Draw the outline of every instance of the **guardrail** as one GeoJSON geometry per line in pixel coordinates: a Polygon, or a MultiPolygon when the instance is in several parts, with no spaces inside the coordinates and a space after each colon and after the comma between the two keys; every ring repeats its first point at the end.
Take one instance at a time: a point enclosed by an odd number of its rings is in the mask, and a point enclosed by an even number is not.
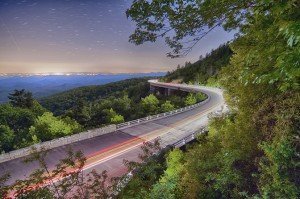
{"type": "Polygon", "coordinates": [[[175,148],[178,148],[183,146],[187,143],[195,139],[197,135],[204,133],[207,131],[207,128],[205,127],[201,128],[200,130],[193,132],[189,135],[176,142],[171,145],[172,146],[175,148]]]}
{"type": "Polygon", "coordinates": [[[37,150],[45,149],[46,150],[55,148],[61,146],[84,140],[88,139],[102,135],[116,131],[116,125],[110,125],[105,127],[92,130],[88,130],[88,131],[68,136],[48,141],[40,143],[38,143],[28,147],[16,150],[6,153],[0,155],[0,163],[3,162],[9,161],[9,160],[18,158],[23,157],[29,155],[34,147],[37,150]]]}
{"type": "Polygon", "coordinates": [[[198,107],[206,103],[210,100],[210,96],[208,96],[205,100],[199,103],[185,107],[168,112],[162,113],[155,115],[149,116],[142,118],[126,122],[122,123],[116,125],[116,128],[119,129],[126,127],[133,126],[142,123],[159,119],[170,116],[184,112],[198,107]]]}

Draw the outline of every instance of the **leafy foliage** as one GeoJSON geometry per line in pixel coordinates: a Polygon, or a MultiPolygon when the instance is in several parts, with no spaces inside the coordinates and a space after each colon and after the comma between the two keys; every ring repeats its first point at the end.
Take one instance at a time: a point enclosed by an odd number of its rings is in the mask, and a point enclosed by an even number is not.
{"type": "Polygon", "coordinates": [[[47,141],[52,139],[61,137],[73,134],[80,131],[80,126],[76,121],[72,121],[70,120],[66,122],[54,116],[53,115],[53,114],[49,112],[45,112],[43,115],[38,117],[35,122],[29,129],[29,131],[31,135],[36,137],[39,141],[47,141]]]}
{"type": "Polygon", "coordinates": [[[167,112],[171,111],[175,109],[174,105],[171,103],[172,102],[167,100],[164,104],[161,105],[161,111],[163,112],[167,112]]]}
{"type": "Polygon", "coordinates": [[[14,134],[13,130],[11,130],[8,126],[4,125],[0,125],[0,150],[5,152],[9,151],[13,149],[13,142],[15,138],[15,134],[14,134]]]}
{"type": "Polygon", "coordinates": [[[186,98],[185,101],[185,105],[188,106],[195,104],[197,101],[197,100],[194,94],[190,93],[186,98]]]}
{"type": "Polygon", "coordinates": [[[150,198],[157,199],[164,198],[168,199],[177,198],[180,194],[178,188],[177,188],[181,180],[180,177],[184,169],[184,163],[183,159],[184,155],[183,152],[178,149],[175,149],[169,153],[167,157],[167,168],[164,172],[164,173],[158,182],[153,187],[151,191],[148,196],[150,198]]]}
{"type": "Polygon", "coordinates": [[[14,107],[10,104],[3,104],[5,105],[0,105],[0,120],[1,130],[2,136],[5,136],[1,140],[1,151],[5,151],[6,152],[11,150],[14,149],[22,148],[22,147],[30,145],[32,142],[31,137],[28,130],[34,123],[37,116],[32,110],[26,108],[14,107]],[[13,141],[8,141],[13,137],[13,141]],[[9,136],[12,134],[13,132],[13,136],[9,136]]]}
{"type": "Polygon", "coordinates": [[[112,108],[108,111],[107,115],[108,113],[108,118],[110,123],[115,124],[124,122],[124,117],[122,115],[118,115],[112,108]]]}
{"type": "Polygon", "coordinates": [[[10,93],[8,97],[10,101],[11,104],[16,107],[27,108],[31,108],[33,106],[33,102],[32,93],[25,91],[25,89],[21,89],[23,90],[16,90],[12,93],[10,93]]]}
{"type": "Polygon", "coordinates": [[[171,57],[186,56],[198,42],[215,28],[222,25],[227,29],[233,29],[242,24],[248,12],[241,12],[245,9],[250,9],[256,4],[251,1],[239,1],[235,0],[222,2],[216,1],[192,1],[172,0],[150,1],[138,0],[133,2],[131,6],[126,13],[136,24],[136,30],[130,37],[130,41],[138,45],[147,42],[153,42],[161,37],[165,38],[165,42],[173,50],[167,55],[171,57]],[[214,13],[210,11],[214,9],[214,13]]]}
{"type": "Polygon", "coordinates": [[[162,78],[164,81],[169,82],[179,80],[183,82],[190,82],[204,84],[212,83],[216,79],[221,68],[227,66],[229,63],[230,57],[232,56],[232,52],[228,44],[222,45],[218,48],[212,51],[204,57],[200,57],[199,61],[194,63],[186,62],[184,66],[178,66],[176,70],[168,72],[166,76],[162,78]]]}
{"type": "MultiPolygon", "coordinates": [[[[152,184],[156,183],[166,167],[165,163],[165,159],[164,157],[168,149],[161,151],[161,148],[159,139],[157,139],[152,142],[144,142],[141,148],[142,152],[139,155],[139,161],[132,161],[124,160],[124,163],[128,170],[133,173],[133,174],[129,182],[122,188],[117,197],[118,198],[144,198],[148,194],[147,191],[151,188],[152,184]]],[[[118,180],[128,177],[125,175],[118,180]]]]}
{"type": "Polygon", "coordinates": [[[106,99],[110,97],[116,98],[124,96],[127,92],[129,97],[133,96],[139,98],[139,96],[146,97],[148,89],[147,90],[148,85],[147,80],[150,78],[134,78],[130,79],[116,82],[98,86],[89,86],[81,87],[70,90],[63,92],[47,97],[41,99],[40,102],[44,107],[54,113],[54,115],[60,115],[64,114],[66,110],[69,110],[77,107],[75,106],[80,106],[80,103],[86,103],[88,104],[102,99],[106,99]],[[144,92],[137,92],[141,90],[144,92]]]}
{"type": "Polygon", "coordinates": [[[150,95],[146,97],[141,100],[144,111],[149,114],[152,115],[156,114],[158,109],[159,104],[159,100],[152,94],[150,94],[150,95]]]}

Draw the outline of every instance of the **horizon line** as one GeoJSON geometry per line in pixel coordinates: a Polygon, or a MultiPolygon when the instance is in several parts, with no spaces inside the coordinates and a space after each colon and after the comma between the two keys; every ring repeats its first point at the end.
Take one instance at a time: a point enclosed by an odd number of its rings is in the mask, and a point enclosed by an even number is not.
{"type": "Polygon", "coordinates": [[[159,73],[166,73],[166,71],[160,71],[154,72],[155,71],[151,72],[115,72],[117,73],[113,72],[44,72],[36,73],[32,72],[24,73],[6,73],[0,72],[0,75],[58,75],[81,75],[85,74],[96,75],[100,74],[107,75],[105,74],[110,75],[127,74],[142,74],[159,73]]]}

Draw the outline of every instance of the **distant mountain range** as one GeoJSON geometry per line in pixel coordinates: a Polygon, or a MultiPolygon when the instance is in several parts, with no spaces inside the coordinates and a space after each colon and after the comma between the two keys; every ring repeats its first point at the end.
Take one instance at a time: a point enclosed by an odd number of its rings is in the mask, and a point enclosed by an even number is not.
{"type": "Polygon", "coordinates": [[[7,102],[8,98],[7,99],[8,94],[12,92],[16,89],[25,89],[33,93],[33,96],[36,98],[47,96],[74,88],[83,86],[92,85],[101,85],[109,83],[132,78],[143,77],[153,77],[164,76],[165,74],[166,73],[162,72],[157,73],[144,73],[122,74],[106,74],[84,73],[78,73],[56,74],[0,74],[0,103],[7,102]]]}

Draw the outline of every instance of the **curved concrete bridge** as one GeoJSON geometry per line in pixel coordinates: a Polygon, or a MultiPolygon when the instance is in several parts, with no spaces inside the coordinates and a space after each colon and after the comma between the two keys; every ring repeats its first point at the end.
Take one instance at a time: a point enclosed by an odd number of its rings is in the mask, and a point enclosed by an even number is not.
{"type": "MultiPolygon", "coordinates": [[[[70,147],[74,150],[81,150],[87,158],[87,161],[84,170],[89,171],[93,169],[100,171],[107,170],[110,177],[121,175],[125,173],[126,169],[123,165],[123,159],[132,160],[136,160],[140,151],[140,147],[143,142],[153,140],[160,137],[162,146],[170,145],[174,144],[183,139],[207,125],[208,121],[208,115],[217,111],[222,111],[224,104],[224,100],[220,89],[191,85],[167,83],[158,82],[157,80],[150,80],[149,82],[152,89],[161,88],[166,89],[168,94],[174,90],[179,90],[187,92],[202,92],[209,96],[207,100],[198,106],[194,106],[190,109],[165,116],[166,117],[152,117],[152,119],[141,122],[134,122],[132,124],[122,126],[115,131],[110,133],[72,143],[54,148],[50,150],[46,159],[47,163],[51,169],[57,164],[58,160],[65,157],[67,147],[70,147]]],[[[7,172],[11,173],[11,177],[8,183],[11,183],[18,179],[23,179],[38,167],[38,162],[23,163],[23,157],[0,163],[0,176],[7,172]]]]}

